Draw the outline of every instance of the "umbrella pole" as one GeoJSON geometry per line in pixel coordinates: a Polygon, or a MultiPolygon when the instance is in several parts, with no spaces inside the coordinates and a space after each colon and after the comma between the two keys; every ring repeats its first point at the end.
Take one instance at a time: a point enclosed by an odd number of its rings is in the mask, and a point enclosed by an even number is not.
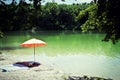
{"type": "Polygon", "coordinates": [[[34,47],[34,63],[35,61],[35,45],[34,47]]]}

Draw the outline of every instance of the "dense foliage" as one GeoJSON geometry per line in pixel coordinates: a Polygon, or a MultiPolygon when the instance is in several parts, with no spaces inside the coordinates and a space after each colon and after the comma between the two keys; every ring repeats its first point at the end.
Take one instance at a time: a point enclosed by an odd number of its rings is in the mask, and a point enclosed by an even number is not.
{"type": "MultiPolygon", "coordinates": [[[[27,4],[26,2],[22,1],[18,4],[15,4],[15,2],[8,5],[6,4],[1,3],[0,6],[0,30],[3,31],[12,31],[29,30],[60,30],[73,30],[77,29],[78,31],[80,25],[75,19],[79,13],[79,12],[83,10],[89,6],[90,5],[85,3],[83,4],[76,4],[72,5],[60,4],[59,5],[56,3],[48,3],[44,5],[37,5],[27,4]]],[[[81,24],[83,24],[82,22],[81,24]]]]}
{"type": "Polygon", "coordinates": [[[84,10],[78,15],[81,16],[84,14],[84,16],[87,12],[89,16],[88,18],[89,19],[85,21],[85,22],[81,27],[82,31],[84,32],[92,30],[97,31],[95,30],[105,32],[106,34],[105,39],[104,37],[103,41],[109,41],[111,39],[114,45],[119,39],[120,37],[120,26],[119,28],[120,22],[120,14],[119,16],[120,12],[117,10],[120,10],[120,0],[115,1],[109,0],[98,0],[98,2],[96,4],[92,5],[84,10]]]}
{"type": "MultiPolygon", "coordinates": [[[[29,4],[24,1],[26,0],[20,0],[19,4],[16,4],[15,0],[12,0],[12,3],[7,5],[2,1],[0,1],[0,34],[5,31],[15,31],[32,30],[30,31],[39,30],[69,30],[73,31],[75,30],[79,30],[83,32],[94,31],[99,31],[104,32],[106,33],[106,37],[102,40],[105,41],[109,41],[110,38],[114,44],[119,40],[120,36],[120,27],[119,29],[120,21],[120,12],[117,10],[120,10],[120,0],[114,0],[116,1],[110,0],[92,0],[95,1],[90,3],[76,4],[70,5],[62,4],[58,4],[53,1],[52,3],[48,3],[44,5],[41,5],[40,0],[30,0],[33,1],[33,4],[29,4]]],[[[66,0],[62,0],[64,1],[66,0]]]]}
{"type": "Polygon", "coordinates": [[[120,36],[120,14],[119,9],[120,11],[120,7],[119,3],[120,5],[120,0],[114,0],[116,1],[110,0],[99,0],[98,3],[98,9],[97,13],[98,15],[99,13],[98,18],[100,22],[103,21],[105,22],[100,24],[102,24],[102,29],[105,30],[106,34],[106,36],[104,40],[104,41],[108,41],[110,38],[114,44],[119,40],[120,36]]]}

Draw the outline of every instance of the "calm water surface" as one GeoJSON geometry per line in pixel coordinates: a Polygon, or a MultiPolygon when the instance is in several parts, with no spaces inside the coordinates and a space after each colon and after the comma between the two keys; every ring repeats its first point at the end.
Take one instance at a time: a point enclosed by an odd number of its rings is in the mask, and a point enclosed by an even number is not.
{"type": "Polygon", "coordinates": [[[69,32],[38,32],[33,34],[26,32],[12,32],[5,34],[4,38],[0,40],[0,47],[1,51],[9,50],[10,51],[14,54],[18,54],[22,55],[27,54],[28,56],[31,54],[33,54],[33,48],[24,48],[19,46],[21,43],[25,41],[34,37],[42,40],[46,42],[47,44],[47,46],[41,47],[36,47],[36,60],[44,61],[45,63],[53,65],[55,67],[60,69],[66,73],[73,74],[77,74],[93,76],[98,76],[107,78],[111,78],[115,80],[120,80],[120,42],[119,42],[115,45],[113,45],[111,41],[109,42],[103,42],[101,41],[105,35],[104,34],[100,34],[94,33],[84,34],[77,32],[73,33],[69,32]]]}

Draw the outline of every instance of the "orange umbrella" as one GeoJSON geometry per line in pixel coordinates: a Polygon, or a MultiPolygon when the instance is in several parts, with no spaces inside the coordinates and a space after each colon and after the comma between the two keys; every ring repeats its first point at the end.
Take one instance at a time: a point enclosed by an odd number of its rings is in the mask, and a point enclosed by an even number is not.
{"type": "Polygon", "coordinates": [[[35,47],[39,46],[43,46],[48,45],[43,41],[35,38],[31,38],[33,39],[28,40],[21,44],[20,45],[24,47],[34,47],[34,62],[35,60],[35,47]]]}

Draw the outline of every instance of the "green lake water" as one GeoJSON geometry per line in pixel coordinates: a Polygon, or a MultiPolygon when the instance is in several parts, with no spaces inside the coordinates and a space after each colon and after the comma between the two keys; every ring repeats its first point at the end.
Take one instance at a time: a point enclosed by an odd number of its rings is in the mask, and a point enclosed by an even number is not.
{"type": "Polygon", "coordinates": [[[14,54],[19,54],[21,55],[28,54],[26,55],[33,54],[33,48],[24,48],[20,46],[21,43],[29,39],[33,38],[37,38],[42,40],[46,42],[48,46],[36,47],[36,59],[38,61],[40,57],[40,62],[41,61],[44,60],[46,63],[51,64],[55,67],[60,69],[66,73],[73,74],[71,73],[77,74],[94,76],[98,76],[107,78],[111,78],[115,80],[120,80],[120,42],[119,42],[115,45],[113,45],[111,41],[107,42],[102,42],[102,38],[103,39],[105,35],[104,34],[92,33],[87,34],[89,33],[84,34],[79,32],[52,32],[48,31],[50,32],[45,31],[47,32],[37,32],[33,34],[34,33],[28,32],[9,32],[5,34],[4,38],[0,39],[0,50],[3,51],[11,51],[13,55],[14,54]],[[39,56],[41,56],[38,58],[37,57],[39,56]]]}

